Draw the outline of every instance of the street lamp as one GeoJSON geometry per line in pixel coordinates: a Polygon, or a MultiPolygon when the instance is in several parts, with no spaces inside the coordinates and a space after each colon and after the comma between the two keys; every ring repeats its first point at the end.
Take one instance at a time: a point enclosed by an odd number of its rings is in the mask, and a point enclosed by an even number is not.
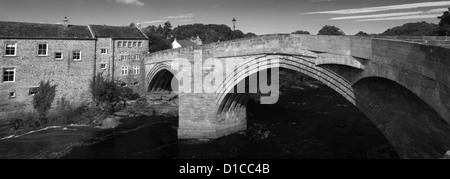
{"type": "Polygon", "coordinates": [[[234,17],[232,21],[233,23],[233,31],[235,31],[235,27],[236,19],[234,17]]]}

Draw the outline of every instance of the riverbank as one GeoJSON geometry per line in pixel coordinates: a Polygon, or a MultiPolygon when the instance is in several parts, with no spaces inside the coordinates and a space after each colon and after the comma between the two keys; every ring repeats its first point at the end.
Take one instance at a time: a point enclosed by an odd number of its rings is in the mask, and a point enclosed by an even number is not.
{"type": "Polygon", "coordinates": [[[36,122],[31,119],[27,119],[27,116],[15,119],[0,126],[0,159],[44,159],[59,158],[65,155],[71,151],[73,147],[79,146],[90,145],[95,141],[110,136],[116,135],[124,131],[116,132],[119,130],[131,131],[140,127],[150,125],[157,123],[166,122],[173,119],[178,113],[178,107],[163,103],[157,105],[151,104],[153,100],[147,101],[146,97],[132,101],[127,101],[123,108],[113,114],[108,115],[102,110],[98,108],[91,108],[85,111],[75,119],[71,120],[81,122],[77,124],[70,124],[52,121],[38,126],[31,126],[36,122]]]}

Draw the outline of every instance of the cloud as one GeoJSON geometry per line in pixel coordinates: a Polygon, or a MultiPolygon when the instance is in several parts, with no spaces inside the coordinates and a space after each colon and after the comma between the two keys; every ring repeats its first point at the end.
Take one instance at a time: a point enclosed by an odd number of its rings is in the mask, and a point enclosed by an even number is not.
{"type": "Polygon", "coordinates": [[[316,3],[323,2],[330,2],[335,0],[310,0],[310,2],[316,3]]]}
{"type": "Polygon", "coordinates": [[[360,19],[355,21],[371,21],[390,20],[395,20],[410,19],[414,19],[414,17],[424,19],[422,18],[436,17],[440,15],[437,13],[441,13],[447,10],[446,8],[440,8],[438,9],[433,9],[426,11],[403,12],[395,13],[375,14],[367,15],[349,16],[339,17],[335,17],[328,20],[349,20],[360,19]]]}
{"type": "Polygon", "coordinates": [[[214,5],[210,6],[210,8],[214,8],[223,7],[220,5],[214,5]]]}
{"type": "Polygon", "coordinates": [[[180,19],[193,18],[194,16],[195,15],[191,13],[189,14],[180,14],[172,16],[162,17],[165,19],[180,19]]]}
{"type": "Polygon", "coordinates": [[[139,23],[142,24],[149,24],[162,23],[167,21],[170,20],[181,19],[178,21],[183,22],[188,22],[193,21],[189,19],[194,17],[194,14],[190,13],[191,14],[180,14],[172,16],[161,17],[161,19],[157,20],[148,21],[139,23]]]}
{"type": "Polygon", "coordinates": [[[396,13],[378,14],[367,15],[355,16],[351,16],[337,17],[329,19],[330,20],[346,20],[361,19],[378,18],[392,17],[399,16],[415,15],[422,14],[422,11],[417,11],[413,12],[406,12],[396,13]]]}
{"type": "Polygon", "coordinates": [[[400,20],[417,19],[425,19],[436,18],[443,14],[424,14],[426,15],[421,15],[403,16],[396,17],[380,18],[367,19],[355,20],[361,22],[374,21],[378,21],[395,20],[400,20]]]}
{"type": "Polygon", "coordinates": [[[166,20],[152,20],[154,21],[149,21],[141,22],[138,24],[152,24],[166,22],[166,20]]]}
{"type": "Polygon", "coordinates": [[[393,5],[388,6],[370,7],[354,9],[346,9],[329,11],[311,12],[299,14],[302,15],[323,14],[341,14],[343,15],[348,14],[352,14],[369,13],[386,11],[395,10],[401,10],[418,8],[429,7],[448,6],[450,5],[450,1],[436,1],[438,2],[433,2],[413,3],[409,4],[393,5]]]}
{"type": "MultiPolygon", "coordinates": [[[[144,3],[139,0],[114,0],[118,3],[129,5],[141,6],[145,5],[144,3]]],[[[107,0],[110,1],[112,0],[107,0]]]]}

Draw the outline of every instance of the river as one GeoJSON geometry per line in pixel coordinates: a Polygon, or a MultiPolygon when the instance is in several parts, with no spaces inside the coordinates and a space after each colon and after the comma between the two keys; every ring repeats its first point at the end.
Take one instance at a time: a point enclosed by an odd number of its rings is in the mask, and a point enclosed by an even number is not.
{"type": "Polygon", "coordinates": [[[248,105],[248,130],[213,140],[177,140],[177,130],[178,117],[144,116],[124,119],[121,126],[114,129],[100,129],[76,126],[66,127],[58,127],[41,131],[16,138],[0,140],[0,158],[51,158],[74,159],[215,159],[376,159],[397,159],[398,156],[388,141],[376,127],[367,118],[345,99],[329,88],[319,84],[309,85],[282,91],[279,102],[273,105],[261,105],[254,101],[250,101],[248,105]],[[77,141],[83,139],[81,143],[77,141]]]}

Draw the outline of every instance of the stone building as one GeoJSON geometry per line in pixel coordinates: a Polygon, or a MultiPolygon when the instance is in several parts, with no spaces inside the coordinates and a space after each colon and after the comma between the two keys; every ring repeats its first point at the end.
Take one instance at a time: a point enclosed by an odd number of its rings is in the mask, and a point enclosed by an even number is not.
{"type": "Polygon", "coordinates": [[[89,27],[97,41],[97,47],[96,52],[98,59],[96,64],[98,73],[101,73],[123,82],[122,85],[132,88],[135,91],[141,93],[145,92],[145,87],[141,82],[145,78],[144,67],[144,56],[149,52],[148,39],[141,30],[135,27],[124,26],[120,27],[101,25],[89,25],[89,27]]]}
{"type": "Polygon", "coordinates": [[[143,86],[140,82],[144,75],[143,60],[143,55],[148,52],[148,40],[139,28],[133,27],[119,27],[99,25],[70,25],[65,18],[62,24],[49,24],[18,22],[0,22],[0,119],[15,111],[32,110],[32,97],[36,92],[40,81],[48,80],[53,84],[58,85],[55,103],[63,98],[69,101],[75,106],[90,100],[91,96],[89,90],[89,82],[95,74],[100,73],[118,80],[124,81],[126,85],[134,89],[138,92],[142,92],[143,86]]]}
{"type": "Polygon", "coordinates": [[[189,40],[177,40],[176,37],[172,43],[172,48],[174,49],[178,48],[182,48],[191,46],[195,46],[202,45],[202,41],[199,36],[195,36],[197,37],[193,37],[189,40]]]}

